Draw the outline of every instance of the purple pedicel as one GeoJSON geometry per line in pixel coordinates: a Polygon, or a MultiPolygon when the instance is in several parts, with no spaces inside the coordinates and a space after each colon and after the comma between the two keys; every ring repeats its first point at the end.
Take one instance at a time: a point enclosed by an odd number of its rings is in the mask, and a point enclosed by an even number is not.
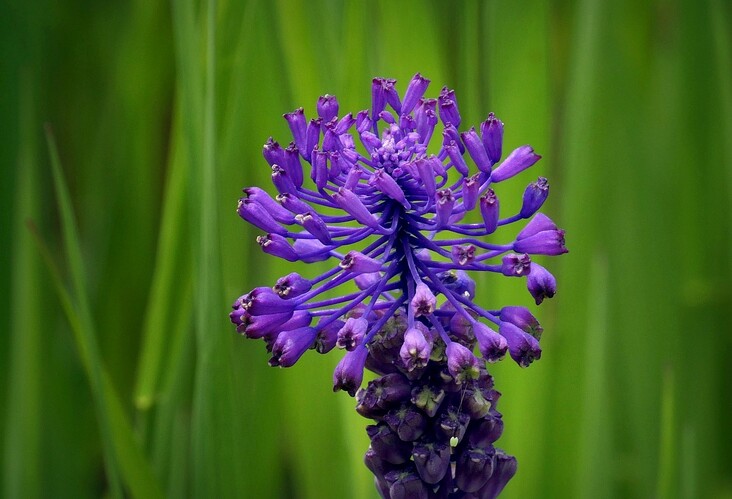
{"type": "Polygon", "coordinates": [[[496,312],[478,305],[473,271],[526,279],[525,287],[537,305],[556,294],[556,279],[545,267],[532,262],[532,255],[556,256],[566,252],[563,231],[539,211],[549,195],[548,182],[542,177],[526,186],[518,213],[499,214],[500,183],[529,168],[540,159],[531,146],[520,146],[502,161],[504,125],[492,112],[479,127],[463,128],[455,92],[444,86],[437,98],[425,96],[431,81],[416,73],[400,98],[394,79],[373,78],[370,107],[357,113],[341,113],[337,99],[331,95],[321,96],[309,118],[301,107],[283,115],[293,136],[286,148],[270,137],[261,151],[272,172],[273,189],[246,188],[236,210],[242,218],[264,232],[256,237],[263,252],[291,262],[330,262],[330,270],[312,277],[303,269],[284,276],[268,287],[258,287],[236,300],[229,315],[238,332],[249,339],[262,339],[271,355],[270,366],[290,367],[310,349],[322,354],[335,350],[345,350],[333,374],[333,387],[357,398],[357,413],[376,422],[366,429],[372,443],[364,457],[380,494],[387,499],[413,498],[496,497],[516,472],[516,460],[493,446],[505,426],[495,404],[500,396],[485,365],[502,360],[507,354],[523,368],[541,357],[541,326],[531,311],[521,306],[505,306],[496,312]],[[529,218],[512,241],[502,227],[529,218]],[[379,376],[361,388],[365,368],[379,376]]]}

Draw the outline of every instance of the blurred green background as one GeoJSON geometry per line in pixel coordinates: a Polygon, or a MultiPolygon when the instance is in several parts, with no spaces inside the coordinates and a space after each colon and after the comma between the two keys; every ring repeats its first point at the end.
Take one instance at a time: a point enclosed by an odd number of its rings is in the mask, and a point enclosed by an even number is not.
{"type": "Polygon", "coordinates": [[[505,490],[508,498],[732,498],[732,144],[732,3],[725,0],[591,0],[458,2],[208,1],[4,0],[0,7],[0,219],[3,264],[0,268],[0,431],[2,497],[123,497],[376,498],[361,457],[367,446],[364,425],[347,394],[331,392],[331,371],[340,356],[309,353],[291,370],[269,369],[263,345],[237,337],[227,319],[229,303],[253,286],[267,284],[293,267],[262,256],[254,241],[255,234],[233,211],[242,186],[270,184],[260,148],[268,136],[290,141],[283,114],[301,105],[312,116],[318,95],[336,94],[344,111],[368,108],[372,76],[397,77],[401,92],[417,70],[432,79],[431,97],[445,84],[456,89],[464,124],[477,124],[492,110],[505,122],[507,148],[530,142],[545,160],[507,187],[517,208],[524,185],[539,174],[549,177],[552,193],[545,209],[567,232],[568,256],[544,261],[560,280],[558,296],[537,309],[519,281],[481,277],[479,301],[492,308],[519,303],[536,310],[545,327],[543,359],[524,371],[507,362],[493,368],[507,430],[498,444],[519,459],[519,473],[505,490]]]}

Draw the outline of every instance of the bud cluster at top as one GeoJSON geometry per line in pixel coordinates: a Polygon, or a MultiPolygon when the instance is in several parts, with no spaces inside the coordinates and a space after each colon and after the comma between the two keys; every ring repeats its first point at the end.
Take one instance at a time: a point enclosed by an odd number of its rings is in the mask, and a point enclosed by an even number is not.
{"type": "Polygon", "coordinates": [[[264,339],[272,355],[271,366],[292,366],[309,347],[323,353],[336,346],[348,350],[334,388],[347,387],[352,394],[360,382],[370,342],[394,312],[405,307],[410,329],[419,323],[436,330],[446,346],[452,341],[437,325],[436,317],[449,317],[479,331],[479,347],[485,361],[497,361],[507,352],[524,367],[540,356],[536,319],[523,307],[507,307],[499,311],[486,310],[474,303],[475,285],[468,272],[483,271],[526,279],[527,288],[538,304],[555,293],[556,279],[544,268],[531,260],[531,256],[565,254],[564,233],[546,216],[537,212],[547,198],[549,187],[545,177],[527,184],[519,213],[502,214],[496,185],[527,169],[540,159],[531,146],[520,146],[502,160],[504,124],[491,113],[480,126],[461,131],[461,119],[454,91],[444,87],[437,99],[424,97],[430,81],[418,74],[412,78],[402,98],[396,91],[394,79],[374,78],[371,109],[340,116],[337,98],[328,94],[318,99],[317,117],[307,120],[302,108],[284,115],[294,139],[286,148],[270,138],[262,151],[271,168],[275,195],[256,187],[245,188],[237,210],[241,217],[265,232],[256,239],[263,251],[289,261],[314,262],[335,259],[338,265],[322,275],[308,278],[295,273],[284,276],[271,287],[258,287],[236,300],[229,318],[246,337],[264,339]],[[525,219],[531,219],[512,241],[489,242],[485,236],[499,237],[504,226],[525,219]],[[322,295],[352,280],[358,288],[333,299],[322,295]],[[434,140],[440,120],[443,128],[439,152],[430,155],[427,144],[434,140]],[[476,212],[477,222],[464,221],[469,212],[476,212]]]}

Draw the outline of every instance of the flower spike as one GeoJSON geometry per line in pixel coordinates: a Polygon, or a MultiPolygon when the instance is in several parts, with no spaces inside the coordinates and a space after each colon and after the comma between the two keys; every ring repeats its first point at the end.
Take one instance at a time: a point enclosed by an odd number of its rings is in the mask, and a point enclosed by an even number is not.
{"type": "Polygon", "coordinates": [[[356,398],[358,414],[376,421],[366,429],[371,442],[364,461],[373,474],[377,489],[384,499],[443,497],[496,497],[516,472],[516,460],[494,446],[505,426],[496,405],[500,395],[487,368],[509,355],[522,368],[541,358],[541,325],[530,310],[518,305],[489,310],[480,304],[484,296],[474,278],[476,272],[526,279],[526,290],[537,305],[556,294],[557,280],[548,270],[532,261],[534,255],[556,256],[567,252],[563,230],[540,211],[549,194],[547,179],[540,177],[525,188],[518,213],[502,213],[508,205],[501,184],[532,166],[541,158],[530,145],[521,146],[503,158],[504,123],[492,113],[477,127],[463,126],[455,91],[444,86],[437,96],[426,94],[431,81],[417,72],[401,96],[393,79],[377,77],[371,81],[371,103],[358,113],[342,113],[336,96],[325,94],[316,101],[312,116],[301,107],[284,115],[292,137],[281,144],[269,137],[261,152],[270,169],[273,188],[247,187],[237,205],[238,216],[262,231],[255,239],[263,252],[289,262],[324,262],[328,269],[320,275],[301,268],[235,299],[229,317],[237,332],[247,338],[263,340],[272,366],[291,367],[309,350],[324,354],[334,351],[342,357],[333,373],[333,388],[356,398]],[[528,219],[518,234],[504,227],[528,219]],[[365,368],[378,376],[362,387],[365,368]]]}

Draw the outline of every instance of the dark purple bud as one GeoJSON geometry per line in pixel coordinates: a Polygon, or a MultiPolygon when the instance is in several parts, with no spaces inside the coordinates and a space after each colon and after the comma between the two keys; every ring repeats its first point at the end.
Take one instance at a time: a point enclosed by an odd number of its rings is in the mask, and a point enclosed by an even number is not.
{"type": "Polygon", "coordinates": [[[508,342],[510,355],[519,366],[523,367],[527,367],[535,360],[541,359],[541,350],[538,340],[515,325],[509,322],[503,322],[499,329],[500,334],[504,336],[508,342]]]}
{"type": "Polygon", "coordinates": [[[264,231],[284,235],[286,231],[261,204],[250,199],[242,198],[238,201],[237,212],[241,218],[264,231]]]}
{"type": "Polygon", "coordinates": [[[292,312],[288,312],[276,314],[263,315],[253,316],[247,313],[242,309],[234,311],[244,315],[239,315],[236,321],[230,314],[231,319],[237,326],[237,332],[245,335],[251,339],[257,339],[261,338],[265,335],[276,331],[279,332],[278,328],[292,317],[292,312]]]}
{"type": "Polygon", "coordinates": [[[371,117],[377,117],[385,108],[387,101],[394,102],[394,96],[390,94],[396,93],[395,92],[394,86],[395,80],[377,77],[372,80],[372,110],[371,117]]]}
{"type": "Polygon", "coordinates": [[[320,138],[320,134],[322,119],[319,118],[315,119],[311,119],[306,130],[306,146],[303,152],[303,156],[307,161],[311,162],[311,155],[314,148],[318,145],[320,138]]]}
{"type": "Polygon", "coordinates": [[[463,178],[462,193],[463,205],[466,211],[470,211],[474,209],[477,203],[480,184],[480,174],[475,174],[475,175],[463,178]]]}
{"type": "Polygon", "coordinates": [[[472,321],[467,318],[461,313],[457,312],[452,315],[449,321],[449,331],[453,337],[466,343],[469,343],[475,340],[472,321]]]}
{"type": "Polygon", "coordinates": [[[543,267],[533,262],[531,271],[527,278],[527,287],[529,291],[534,298],[537,305],[541,304],[545,298],[551,298],[555,295],[557,283],[553,275],[543,267]]]}
{"type": "Polygon", "coordinates": [[[463,176],[467,176],[469,173],[469,168],[467,164],[462,156],[460,149],[457,142],[453,140],[449,140],[444,147],[453,165],[459,173],[463,176]]]}
{"type": "Polygon", "coordinates": [[[369,470],[379,479],[383,479],[385,474],[392,470],[394,466],[380,458],[370,445],[364,456],[364,463],[369,470]]]}
{"type": "Polygon", "coordinates": [[[368,354],[367,349],[363,344],[354,350],[348,352],[338,364],[334,370],[333,379],[333,391],[344,390],[352,397],[354,397],[362,382],[366,358],[368,354]]]}
{"type": "Polygon", "coordinates": [[[352,317],[347,319],[344,325],[337,333],[337,340],[336,347],[352,351],[361,344],[364,337],[368,329],[368,321],[364,318],[354,318],[352,317]]]}
{"type": "Polygon", "coordinates": [[[327,94],[318,98],[316,107],[318,116],[326,123],[337,117],[339,108],[338,102],[335,96],[327,94]]]}
{"type": "Polygon", "coordinates": [[[293,245],[294,250],[298,253],[298,259],[306,263],[312,263],[327,260],[330,256],[329,250],[319,241],[315,239],[296,239],[293,245]]]}
{"type": "Polygon", "coordinates": [[[295,310],[291,318],[280,326],[280,330],[292,330],[305,327],[310,325],[312,318],[311,314],[307,311],[303,310],[295,310]]]}
{"type": "Polygon", "coordinates": [[[338,136],[335,131],[337,125],[335,117],[332,122],[326,124],[322,146],[323,151],[330,152],[338,151],[342,148],[342,144],[338,136]]]}
{"type": "Polygon", "coordinates": [[[317,333],[315,329],[311,327],[304,327],[296,329],[280,332],[272,347],[272,357],[269,361],[269,365],[273,367],[290,367],[295,364],[304,353],[309,349],[313,342],[317,333]]]}
{"type": "Polygon", "coordinates": [[[459,455],[456,462],[455,483],[460,490],[471,493],[479,491],[487,482],[493,472],[494,458],[494,452],[492,448],[466,448],[459,455]]]}
{"type": "Polygon", "coordinates": [[[276,164],[272,166],[272,176],[271,174],[272,181],[275,186],[280,194],[291,193],[295,194],[297,190],[291,178],[287,173],[285,169],[276,164]]]}
{"type": "Polygon", "coordinates": [[[374,215],[370,213],[359,197],[355,193],[348,189],[341,188],[338,192],[332,194],[332,198],[339,207],[355,218],[358,222],[375,229],[380,228],[378,220],[374,215]]]}
{"type": "Polygon", "coordinates": [[[558,228],[551,219],[542,213],[537,213],[529,223],[517,234],[516,240],[521,240],[544,231],[555,230],[558,228]]]}
{"type": "Polygon", "coordinates": [[[463,400],[463,410],[473,419],[480,419],[488,415],[492,406],[491,397],[492,390],[477,383],[471,387],[466,389],[461,396],[463,400]]]}
{"type": "Polygon", "coordinates": [[[307,122],[304,113],[303,108],[299,108],[292,112],[284,114],[283,116],[287,121],[296,145],[299,151],[304,151],[307,145],[306,138],[307,122]]]}
{"type": "Polygon", "coordinates": [[[381,146],[381,140],[376,135],[369,131],[366,131],[362,133],[361,132],[360,137],[361,141],[369,153],[372,154],[381,146]]]}
{"type": "MultiPolygon", "coordinates": [[[[402,114],[399,120],[399,125],[400,129],[405,130],[416,130],[416,123],[415,119],[411,116],[402,114]]],[[[411,142],[409,147],[418,142],[419,142],[420,138],[419,134],[415,132],[408,132],[414,134],[414,140],[410,139],[411,142]]],[[[418,153],[425,152],[422,150],[420,151],[418,147],[413,150],[418,153]]]]}
{"type": "Polygon", "coordinates": [[[311,234],[324,244],[330,244],[332,241],[328,228],[320,216],[313,212],[311,212],[304,214],[299,214],[295,216],[296,221],[300,224],[311,234]]]}
{"type": "Polygon", "coordinates": [[[397,409],[393,410],[386,414],[384,420],[399,437],[402,441],[409,442],[417,440],[424,432],[427,426],[427,421],[423,414],[417,409],[410,405],[406,404],[397,409]]]}
{"type": "Polygon", "coordinates": [[[440,118],[445,125],[451,124],[455,126],[455,128],[459,128],[461,122],[461,118],[459,113],[454,91],[444,86],[438,98],[440,118]]]}
{"type": "Polygon", "coordinates": [[[416,73],[410,82],[405,92],[404,99],[401,108],[401,115],[407,115],[412,111],[424,94],[431,80],[424,78],[420,73],[416,73]]]}
{"type": "Polygon", "coordinates": [[[349,251],[341,261],[339,266],[347,272],[358,274],[376,272],[382,269],[382,263],[357,251],[349,251]]]}
{"type": "Polygon", "coordinates": [[[473,325],[475,336],[478,342],[479,349],[483,357],[488,362],[493,363],[503,359],[508,349],[508,344],[505,338],[484,324],[476,321],[473,325]]]}
{"type": "Polygon", "coordinates": [[[285,160],[284,150],[280,147],[282,146],[271,137],[270,136],[263,147],[263,156],[270,166],[277,164],[283,164],[285,160]]]}
{"type": "Polygon", "coordinates": [[[391,125],[392,125],[396,124],[396,120],[392,114],[387,111],[383,111],[379,114],[379,118],[391,125]]]}
{"type": "Polygon", "coordinates": [[[518,306],[508,306],[502,308],[500,312],[500,317],[501,321],[506,321],[511,323],[518,327],[538,340],[540,340],[543,329],[537,319],[531,314],[529,310],[524,307],[518,306]]]}
{"type": "Polygon", "coordinates": [[[414,313],[415,317],[432,314],[434,312],[436,305],[436,298],[428,286],[422,282],[419,282],[416,286],[415,293],[411,301],[410,305],[414,313]]]}
{"type": "Polygon", "coordinates": [[[436,484],[441,481],[450,468],[450,449],[449,445],[438,442],[424,442],[415,445],[412,451],[412,456],[418,473],[422,480],[429,484],[436,484]]]}
{"type": "Polygon", "coordinates": [[[463,439],[470,421],[470,416],[466,413],[456,406],[450,406],[440,415],[436,429],[437,433],[441,435],[446,442],[455,437],[459,443],[463,439]]]}
{"type": "Polygon", "coordinates": [[[515,457],[507,455],[498,448],[495,452],[493,473],[487,483],[479,492],[479,497],[487,499],[495,499],[502,491],[508,482],[515,474],[517,470],[517,463],[515,457]]]}
{"type": "Polygon", "coordinates": [[[414,163],[414,167],[418,175],[418,177],[421,181],[425,192],[429,197],[434,197],[436,191],[435,172],[431,162],[423,158],[418,158],[414,163]]]}
{"type": "Polygon", "coordinates": [[[323,354],[327,353],[335,347],[337,342],[337,333],[344,326],[344,321],[337,320],[330,323],[326,326],[322,328],[316,327],[318,331],[313,347],[318,353],[323,354]]]}
{"type": "Polygon", "coordinates": [[[371,446],[378,457],[392,464],[402,464],[408,461],[411,452],[411,443],[403,442],[393,430],[385,423],[380,423],[376,425],[369,425],[366,429],[371,442],[371,446]]]}
{"type": "Polygon", "coordinates": [[[485,227],[488,234],[494,233],[498,225],[499,217],[499,202],[492,188],[487,188],[485,195],[480,198],[480,211],[483,218],[485,227]]]}
{"type": "Polygon", "coordinates": [[[420,99],[419,103],[415,112],[415,120],[416,130],[420,137],[420,143],[425,144],[429,143],[438,119],[436,115],[436,107],[437,103],[436,99],[420,99]]]}
{"type": "Polygon", "coordinates": [[[479,170],[490,175],[492,163],[489,158],[484,146],[474,127],[472,127],[469,131],[461,133],[461,137],[469,154],[479,170]]]}
{"type": "Polygon", "coordinates": [[[312,161],[311,178],[318,189],[322,189],[327,185],[328,179],[327,157],[327,153],[316,148],[312,152],[312,161]]]}
{"type": "Polygon", "coordinates": [[[354,165],[348,172],[343,188],[347,190],[353,190],[358,183],[361,178],[363,173],[363,169],[358,165],[354,165]]]}
{"type": "Polygon", "coordinates": [[[550,256],[563,254],[569,252],[565,246],[565,241],[564,237],[565,231],[561,230],[549,230],[540,232],[515,242],[512,248],[516,251],[531,254],[550,255],[550,256]]]}
{"type": "Polygon", "coordinates": [[[451,249],[451,255],[453,262],[461,266],[470,265],[473,261],[475,257],[476,247],[470,243],[466,245],[453,245],[451,249]]]}
{"type": "Polygon", "coordinates": [[[458,270],[456,271],[452,270],[438,274],[441,281],[447,288],[453,292],[471,299],[475,296],[475,282],[464,270],[458,270]]]}
{"type": "Polygon", "coordinates": [[[502,155],[502,146],[504,125],[493,113],[489,113],[487,120],[482,123],[480,128],[481,130],[482,139],[485,149],[492,164],[496,164],[500,159],[502,155]]]}
{"type": "Polygon", "coordinates": [[[445,392],[440,388],[426,385],[412,389],[411,395],[411,402],[418,408],[425,412],[429,418],[433,418],[439,409],[445,397],[445,392]]]}
{"type": "Polygon", "coordinates": [[[293,262],[299,259],[298,255],[289,243],[285,237],[275,233],[269,233],[264,236],[257,236],[256,240],[264,252],[285,260],[293,262]]]}
{"type": "Polygon", "coordinates": [[[384,85],[386,100],[389,105],[395,110],[398,115],[401,114],[401,104],[400,100],[399,95],[395,87],[397,80],[395,79],[385,79],[385,85],[384,85]]]}
{"type": "Polygon", "coordinates": [[[368,181],[369,185],[374,186],[389,197],[395,200],[401,204],[407,209],[412,208],[406,198],[404,192],[394,179],[382,169],[376,169],[368,181]]]}
{"type": "Polygon", "coordinates": [[[372,125],[372,122],[368,115],[368,110],[362,110],[357,114],[356,119],[356,130],[359,135],[366,131],[370,129],[372,125]]]}
{"type": "Polygon", "coordinates": [[[458,148],[461,155],[465,153],[465,149],[460,138],[460,135],[455,126],[451,124],[444,125],[443,134],[443,148],[450,144],[453,140],[458,147],[458,148]]]}
{"type": "Polygon", "coordinates": [[[479,375],[478,360],[470,350],[464,346],[456,342],[452,341],[446,347],[447,364],[449,372],[458,384],[470,380],[478,379],[479,375]]]}
{"type": "Polygon", "coordinates": [[[298,147],[297,148],[293,142],[285,150],[285,159],[284,163],[280,165],[286,170],[288,175],[292,180],[296,187],[302,187],[303,183],[303,168],[300,159],[300,155],[298,147]]]}
{"type": "Polygon", "coordinates": [[[525,145],[514,150],[498,167],[494,169],[491,175],[492,182],[500,182],[512,177],[536,163],[542,157],[536,154],[531,146],[525,145]]]}
{"type": "Polygon", "coordinates": [[[360,290],[364,290],[381,281],[382,280],[382,276],[380,272],[374,272],[372,273],[366,273],[357,275],[354,279],[355,283],[360,290]]]}
{"type": "Polygon", "coordinates": [[[296,305],[293,302],[281,299],[270,287],[258,287],[253,290],[242,298],[242,306],[250,315],[263,315],[292,312],[296,305]]]}
{"type": "Polygon", "coordinates": [[[367,418],[381,418],[391,409],[395,406],[400,405],[409,399],[412,388],[409,381],[400,373],[387,374],[368,383],[367,388],[360,390],[357,394],[357,412],[367,418]]]}
{"type": "Polygon", "coordinates": [[[493,411],[486,417],[479,421],[475,421],[470,427],[468,431],[468,439],[469,445],[476,447],[487,447],[500,438],[503,431],[503,422],[500,413],[493,411]]]}
{"type": "Polygon", "coordinates": [[[294,223],[294,218],[291,213],[279,204],[265,191],[257,187],[249,187],[242,190],[249,200],[253,201],[262,205],[267,212],[277,221],[288,225],[294,223]]]}
{"type": "Polygon", "coordinates": [[[294,195],[290,193],[280,194],[275,198],[283,207],[292,213],[298,214],[312,212],[312,208],[307,204],[294,195]]]}
{"type": "Polygon", "coordinates": [[[335,134],[339,136],[347,133],[350,128],[354,125],[356,121],[352,113],[348,113],[339,120],[334,130],[335,134]]]}
{"type": "Polygon", "coordinates": [[[304,278],[296,272],[294,272],[278,279],[276,283],[273,287],[273,291],[279,296],[284,299],[290,299],[301,295],[307,292],[311,289],[312,285],[310,281],[304,278]]]}
{"type": "Polygon", "coordinates": [[[549,187],[547,179],[543,177],[539,177],[537,181],[529,184],[526,188],[523,195],[523,201],[520,215],[524,218],[528,218],[540,209],[547,198],[549,193],[549,187]]]}
{"type": "Polygon", "coordinates": [[[408,468],[407,470],[390,472],[384,477],[389,485],[389,499],[428,499],[429,495],[428,489],[416,473],[412,469],[408,468]]]}
{"type": "Polygon", "coordinates": [[[407,371],[412,371],[426,366],[429,361],[432,347],[431,342],[428,342],[423,332],[416,328],[409,328],[404,335],[404,341],[400,350],[400,357],[407,371]]]}
{"type": "Polygon", "coordinates": [[[374,485],[381,499],[391,499],[391,495],[389,491],[389,485],[386,481],[386,479],[376,475],[374,477],[374,485]]]}
{"type": "Polygon", "coordinates": [[[450,215],[451,217],[455,201],[455,200],[451,190],[449,189],[443,189],[438,191],[435,196],[436,222],[436,227],[439,228],[449,225],[450,215]]]}
{"type": "Polygon", "coordinates": [[[502,258],[502,263],[501,270],[504,275],[511,277],[521,277],[529,274],[531,270],[531,258],[526,254],[520,254],[510,253],[502,258]]]}

